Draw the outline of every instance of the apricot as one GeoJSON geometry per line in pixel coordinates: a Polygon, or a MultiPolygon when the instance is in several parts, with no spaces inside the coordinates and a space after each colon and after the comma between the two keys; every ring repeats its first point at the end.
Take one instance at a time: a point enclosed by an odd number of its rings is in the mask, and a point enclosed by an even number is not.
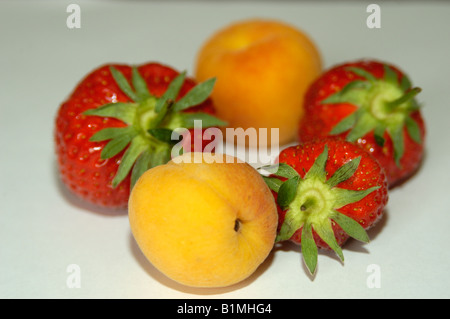
{"type": "MultiPolygon", "coordinates": [[[[264,19],[252,19],[235,22],[214,33],[203,45],[197,54],[195,66],[195,76],[200,82],[212,77],[216,77],[216,83],[211,96],[217,109],[217,115],[229,123],[229,127],[246,129],[251,128],[266,128],[270,134],[272,128],[279,128],[279,145],[285,144],[295,140],[299,122],[303,114],[303,100],[305,91],[310,84],[320,73],[322,69],[321,57],[318,49],[310,37],[297,28],[280,21],[264,19]]],[[[258,145],[271,145],[271,139],[267,137],[266,141],[258,141],[258,145]]]]}
{"type": "Polygon", "coordinates": [[[213,154],[187,153],[163,165],[150,169],[139,178],[132,191],[129,202],[129,220],[133,236],[144,255],[158,270],[173,280],[186,286],[199,287],[225,287],[239,282],[250,276],[268,256],[273,247],[278,223],[277,209],[271,192],[258,172],[248,164],[226,155],[220,156],[221,160],[213,162],[213,154]],[[200,161],[196,161],[195,154],[200,154],[200,161]]]}

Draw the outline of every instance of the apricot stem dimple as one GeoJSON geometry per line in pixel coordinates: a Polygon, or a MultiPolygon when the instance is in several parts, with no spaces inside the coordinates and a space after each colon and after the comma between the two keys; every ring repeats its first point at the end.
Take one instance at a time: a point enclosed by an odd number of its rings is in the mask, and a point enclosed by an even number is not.
{"type": "Polygon", "coordinates": [[[234,231],[238,232],[240,228],[241,222],[238,218],[237,220],[236,218],[234,226],[234,231]]]}

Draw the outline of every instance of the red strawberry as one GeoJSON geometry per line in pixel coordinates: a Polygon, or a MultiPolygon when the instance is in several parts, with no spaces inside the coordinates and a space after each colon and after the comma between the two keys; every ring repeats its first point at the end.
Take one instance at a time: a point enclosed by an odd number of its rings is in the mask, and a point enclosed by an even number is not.
{"type": "Polygon", "coordinates": [[[130,189],[139,176],[147,169],[169,161],[173,144],[171,139],[172,131],[178,127],[192,129],[194,119],[202,119],[202,127],[221,126],[225,123],[214,117],[214,107],[209,95],[214,84],[214,78],[197,85],[193,80],[167,66],[156,63],[150,63],[136,67],[125,65],[104,65],[93,71],[81,81],[70,96],[61,106],[57,113],[55,134],[56,150],[61,178],[71,191],[86,201],[101,206],[113,208],[122,208],[127,205],[130,189]]]}
{"type": "Polygon", "coordinates": [[[334,250],[340,258],[344,259],[341,247],[350,236],[367,243],[369,239],[365,230],[372,226],[379,220],[388,201],[387,180],[383,169],[376,160],[370,154],[353,143],[335,138],[328,138],[289,147],[281,151],[277,165],[262,168],[267,172],[273,173],[269,176],[263,176],[267,184],[271,188],[278,206],[279,222],[277,241],[284,241],[288,240],[301,244],[303,258],[310,272],[314,274],[317,264],[318,248],[334,250]]]}
{"type": "Polygon", "coordinates": [[[330,69],[317,79],[305,94],[305,115],[300,124],[299,135],[300,141],[309,141],[318,137],[324,137],[330,135],[337,135],[356,143],[371,153],[385,169],[390,187],[394,187],[412,175],[418,168],[423,157],[425,130],[425,124],[415,97],[420,92],[420,88],[412,87],[410,81],[406,75],[396,67],[385,63],[369,60],[361,60],[356,62],[341,64],[330,69]]]}

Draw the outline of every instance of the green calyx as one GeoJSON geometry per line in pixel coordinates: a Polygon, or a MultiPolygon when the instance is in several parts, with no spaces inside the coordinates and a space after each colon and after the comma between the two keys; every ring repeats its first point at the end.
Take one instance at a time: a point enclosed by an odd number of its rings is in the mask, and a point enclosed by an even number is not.
{"type": "Polygon", "coordinates": [[[201,83],[192,88],[188,93],[177,101],[177,97],[185,79],[185,72],[181,73],[171,82],[163,95],[159,98],[152,95],[149,91],[146,82],[139,73],[137,68],[133,66],[131,83],[130,84],[123,74],[114,67],[110,67],[110,72],[121,90],[128,96],[131,102],[123,102],[111,103],[86,111],[83,115],[114,118],[122,121],[128,126],[122,127],[106,128],[99,131],[91,137],[90,141],[96,142],[109,140],[101,152],[101,159],[109,159],[125,150],[117,172],[112,182],[113,188],[118,185],[131,173],[131,187],[133,187],[138,178],[148,169],[168,162],[171,157],[171,147],[179,141],[178,128],[190,129],[194,127],[194,120],[202,120],[202,128],[227,125],[223,121],[209,114],[201,112],[191,113],[183,113],[183,111],[193,106],[201,104],[209,97],[215,82],[214,78],[201,83]]]}
{"type": "Polygon", "coordinates": [[[400,160],[404,153],[404,147],[403,128],[406,126],[408,134],[417,143],[421,143],[420,131],[417,123],[410,117],[411,113],[418,110],[419,106],[414,97],[422,90],[420,88],[412,87],[410,81],[406,75],[403,76],[401,81],[399,82],[396,72],[386,64],[384,67],[384,77],[380,79],[375,78],[372,74],[361,68],[353,67],[349,67],[348,70],[363,78],[362,80],[356,80],[349,83],[341,90],[333,94],[320,103],[325,104],[349,103],[359,107],[356,111],[340,121],[331,131],[330,134],[337,135],[348,131],[346,139],[353,142],[373,131],[377,144],[383,146],[385,142],[384,136],[385,132],[391,137],[393,144],[395,163],[400,167],[400,160]]]}
{"type": "Polygon", "coordinates": [[[328,179],[325,168],[328,157],[328,146],[325,145],[323,152],[317,157],[313,165],[303,178],[289,165],[282,163],[278,165],[261,167],[272,175],[262,176],[269,188],[277,193],[277,203],[286,213],[284,221],[276,237],[276,242],[289,240],[297,230],[302,229],[301,242],[303,259],[311,274],[314,274],[317,265],[318,249],[313,236],[312,230],[335,251],[343,262],[344,258],[341,248],[337,242],[332,227],[332,221],[336,223],[351,237],[364,242],[369,242],[368,235],[362,226],[355,220],[339,212],[338,209],[350,204],[358,202],[372,192],[379,188],[379,186],[357,191],[339,188],[339,184],[353,176],[359,165],[361,157],[353,159],[342,166],[328,179]],[[285,181],[280,180],[281,176],[285,181]]]}

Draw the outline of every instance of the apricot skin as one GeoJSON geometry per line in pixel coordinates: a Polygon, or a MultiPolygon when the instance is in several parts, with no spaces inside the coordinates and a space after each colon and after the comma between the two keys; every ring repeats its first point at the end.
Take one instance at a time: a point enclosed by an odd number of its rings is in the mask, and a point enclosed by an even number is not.
{"type": "Polygon", "coordinates": [[[224,287],[238,283],[250,276],[268,256],[273,247],[276,234],[278,219],[277,209],[270,190],[256,170],[246,163],[170,163],[158,166],[146,172],[137,182],[131,193],[129,204],[129,221],[134,238],[144,255],[159,271],[176,282],[193,287],[224,287]]]}
{"type": "MultiPolygon", "coordinates": [[[[216,77],[216,83],[212,94],[212,98],[217,109],[217,115],[229,123],[229,127],[246,129],[251,127],[256,128],[279,128],[279,145],[295,141],[299,122],[303,114],[303,99],[306,89],[320,73],[322,69],[321,57],[317,47],[307,35],[293,26],[275,20],[253,19],[236,22],[214,33],[204,44],[200,49],[196,58],[195,75],[198,81],[203,81],[212,77],[216,77]]],[[[266,144],[271,145],[270,138],[266,144]]]]}

